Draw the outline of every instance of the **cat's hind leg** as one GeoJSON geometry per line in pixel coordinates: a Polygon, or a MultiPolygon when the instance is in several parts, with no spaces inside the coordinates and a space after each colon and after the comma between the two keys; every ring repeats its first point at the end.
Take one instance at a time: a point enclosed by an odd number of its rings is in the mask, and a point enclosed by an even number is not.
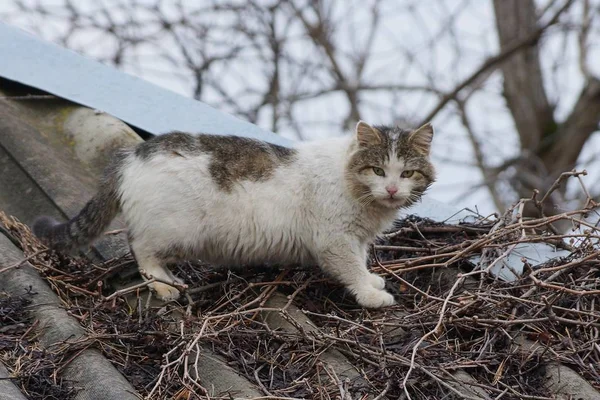
{"type": "Polygon", "coordinates": [[[151,276],[163,282],[153,282],[149,284],[150,288],[160,300],[167,301],[176,300],[180,295],[180,291],[174,286],[170,285],[164,282],[172,282],[178,284],[183,284],[182,280],[174,276],[166,266],[166,261],[157,255],[154,250],[139,242],[130,243],[132,252],[137,262],[140,272],[145,279],[151,276]]]}

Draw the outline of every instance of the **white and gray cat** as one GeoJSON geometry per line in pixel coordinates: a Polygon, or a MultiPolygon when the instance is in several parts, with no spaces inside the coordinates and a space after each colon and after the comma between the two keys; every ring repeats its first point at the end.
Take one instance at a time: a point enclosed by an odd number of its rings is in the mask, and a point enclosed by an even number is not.
{"type": "MultiPolygon", "coordinates": [[[[391,226],[399,209],[417,201],[435,179],[435,172],[429,158],[433,129],[429,123],[414,131],[394,127],[374,126],[359,121],[354,135],[299,144],[291,149],[252,139],[233,136],[194,135],[178,132],[158,136],[131,149],[122,151],[104,176],[98,194],[68,223],[59,223],[47,217],[39,218],[34,225],[34,233],[53,248],[66,250],[87,244],[102,233],[120,210],[127,225],[131,249],[140,268],[148,274],[168,282],[181,282],[165,267],[169,261],[197,259],[216,264],[315,263],[345,286],[362,306],[375,308],[394,304],[393,296],[384,290],[384,279],[368,271],[366,264],[368,247],[378,234],[391,226]]],[[[167,300],[176,299],[180,292],[171,285],[154,281],[150,287],[160,299],[167,300]]]]}

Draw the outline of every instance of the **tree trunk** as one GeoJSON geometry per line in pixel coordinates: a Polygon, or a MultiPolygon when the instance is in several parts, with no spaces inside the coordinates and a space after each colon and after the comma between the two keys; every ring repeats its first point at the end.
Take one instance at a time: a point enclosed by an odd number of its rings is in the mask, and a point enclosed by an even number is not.
{"type": "MultiPolygon", "coordinates": [[[[600,80],[589,76],[571,113],[564,122],[560,123],[555,120],[553,115],[554,107],[549,102],[545,91],[539,56],[539,42],[526,47],[503,63],[501,68],[504,76],[504,96],[515,123],[520,140],[521,150],[521,159],[515,166],[517,170],[512,183],[520,197],[531,197],[533,189],[538,189],[542,194],[546,192],[561,173],[574,169],[581,150],[593,132],[597,131],[600,118],[600,80]]],[[[493,0],[497,27],[501,50],[531,34],[537,27],[537,18],[534,0],[493,0]]],[[[566,185],[562,185],[554,196],[549,197],[548,204],[543,204],[544,214],[556,214],[560,209],[562,196],[566,189],[566,185]]],[[[533,215],[539,212],[531,208],[526,210],[526,214],[533,215]]]]}

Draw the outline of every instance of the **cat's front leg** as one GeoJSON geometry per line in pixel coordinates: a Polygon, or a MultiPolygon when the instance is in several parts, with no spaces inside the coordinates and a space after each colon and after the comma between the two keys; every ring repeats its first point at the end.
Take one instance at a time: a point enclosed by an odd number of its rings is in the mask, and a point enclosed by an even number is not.
{"type": "Polygon", "coordinates": [[[362,306],[370,308],[376,308],[394,305],[394,300],[393,296],[384,290],[385,282],[382,278],[369,272],[366,267],[366,252],[357,245],[349,243],[338,243],[329,246],[322,250],[319,258],[321,268],[342,283],[355,297],[358,303],[362,306]]]}
{"type": "Polygon", "coordinates": [[[383,290],[385,287],[385,280],[380,276],[376,274],[372,273],[370,273],[369,277],[369,281],[373,287],[374,286],[377,289],[383,290]]]}

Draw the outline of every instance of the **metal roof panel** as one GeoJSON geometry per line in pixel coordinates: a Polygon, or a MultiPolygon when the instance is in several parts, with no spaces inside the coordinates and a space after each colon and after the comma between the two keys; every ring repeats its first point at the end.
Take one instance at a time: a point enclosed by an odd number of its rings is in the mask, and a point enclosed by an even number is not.
{"type": "Polygon", "coordinates": [[[192,133],[207,133],[223,135],[236,135],[256,138],[283,145],[293,145],[293,142],[260,128],[255,125],[217,110],[201,102],[180,95],[139,78],[127,74],[49,42],[41,40],[26,32],[0,22],[0,76],[33,87],[86,106],[106,112],[134,126],[154,134],[160,134],[175,130],[179,130],[192,133]]]}

